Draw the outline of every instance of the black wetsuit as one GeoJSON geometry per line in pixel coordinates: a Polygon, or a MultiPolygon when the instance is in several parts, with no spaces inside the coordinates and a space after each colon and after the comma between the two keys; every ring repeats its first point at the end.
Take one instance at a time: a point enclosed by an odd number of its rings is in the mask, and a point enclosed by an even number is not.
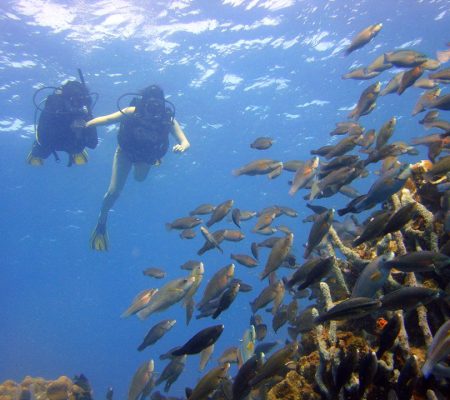
{"type": "Polygon", "coordinates": [[[31,154],[35,157],[46,158],[55,151],[64,151],[70,154],[76,154],[82,152],[86,146],[92,149],[96,148],[98,141],[97,131],[95,127],[84,128],[72,128],[71,126],[74,121],[79,120],[87,121],[93,118],[91,112],[68,112],[65,107],[64,100],[61,94],[52,94],[47,97],[44,108],[40,115],[37,130],[37,139],[33,145],[31,154]]]}
{"type": "Polygon", "coordinates": [[[133,162],[143,162],[153,164],[161,160],[168,150],[169,144],[169,133],[173,125],[170,115],[165,114],[159,118],[153,118],[153,119],[142,117],[138,106],[136,106],[136,112],[131,116],[127,117],[121,122],[118,137],[118,142],[121,149],[129,158],[133,162]]]}

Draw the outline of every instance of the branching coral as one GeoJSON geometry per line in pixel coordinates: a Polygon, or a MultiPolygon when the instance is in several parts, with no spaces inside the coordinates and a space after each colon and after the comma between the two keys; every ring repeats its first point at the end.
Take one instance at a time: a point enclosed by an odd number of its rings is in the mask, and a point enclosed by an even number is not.
{"type": "Polygon", "coordinates": [[[367,263],[367,261],[361,258],[357,252],[344,245],[337,234],[336,230],[331,226],[329,230],[329,235],[332,242],[346,258],[347,260],[351,262],[357,267],[364,267],[367,263]]]}
{"type": "MultiPolygon", "coordinates": [[[[424,221],[424,229],[423,233],[419,233],[426,241],[430,250],[435,251],[439,251],[438,236],[434,229],[434,218],[433,213],[428,210],[422,203],[418,202],[412,197],[411,192],[407,189],[403,189],[401,192],[401,200],[404,204],[408,204],[414,202],[416,205],[416,209],[420,217],[422,217],[424,221]]],[[[420,231],[414,231],[417,232],[422,232],[420,231]]]]}

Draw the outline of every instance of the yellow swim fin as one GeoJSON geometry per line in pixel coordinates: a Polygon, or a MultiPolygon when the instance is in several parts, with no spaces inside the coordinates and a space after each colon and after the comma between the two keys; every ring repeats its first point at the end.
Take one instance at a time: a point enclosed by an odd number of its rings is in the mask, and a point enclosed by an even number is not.
{"type": "Polygon", "coordinates": [[[73,154],[71,155],[72,161],[72,163],[76,165],[83,165],[87,163],[88,161],[88,154],[86,150],[84,150],[80,153],[73,154]]]}
{"type": "Polygon", "coordinates": [[[106,224],[102,223],[98,223],[96,227],[92,233],[90,240],[90,245],[93,250],[98,251],[107,251],[108,249],[108,236],[106,230],[106,224]]]}
{"type": "Polygon", "coordinates": [[[26,160],[29,165],[34,166],[43,166],[44,162],[44,160],[43,159],[39,157],[33,156],[31,152],[30,152],[27,157],[26,160]]]}
{"type": "Polygon", "coordinates": [[[33,156],[33,152],[30,151],[27,156],[27,163],[33,166],[34,167],[42,167],[44,164],[44,159],[40,157],[33,156]]]}

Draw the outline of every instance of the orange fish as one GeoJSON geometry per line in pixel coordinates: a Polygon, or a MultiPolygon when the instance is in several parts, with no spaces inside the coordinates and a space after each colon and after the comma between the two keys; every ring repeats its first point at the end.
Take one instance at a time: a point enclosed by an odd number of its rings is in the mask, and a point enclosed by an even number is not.
{"type": "Polygon", "coordinates": [[[305,187],[314,177],[316,173],[317,169],[319,165],[319,157],[314,157],[313,159],[309,160],[302,165],[296,172],[289,191],[289,195],[293,196],[299,189],[305,187]]]}

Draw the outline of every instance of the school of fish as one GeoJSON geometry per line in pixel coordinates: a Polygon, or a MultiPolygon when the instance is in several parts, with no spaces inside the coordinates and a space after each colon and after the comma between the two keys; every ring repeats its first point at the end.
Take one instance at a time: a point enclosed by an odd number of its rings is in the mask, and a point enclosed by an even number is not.
{"type": "MultiPolygon", "coordinates": [[[[313,149],[311,159],[282,161],[265,158],[257,159],[231,171],[236,177],[266,175],[272,180],[290,173],[288,195],[294,196],[303,188],[305,203],[313,212],[303,223],[312,222],[303,257],[294,250],[295,237],[289,227],[275,223],[279,216],[298,217],[298,211],[281,205],[269,205],[263,210],[240,210],[231,198],[217,205],[204,204],[167,224],[166,228],[180,230],[182,239],[193,239],[197,225],[205,240],[197,255],[214,250],[225,256],[222,241],[244,241],[243,224],[256,217],[251,232],[270,237],[250,244],[248,254],[230,253],[230,259],[242,267],[260,269],[259,277],[268,284],[250,303],[249,326],[239,343],[231,344],[218,359],[218,367],[213,367],[191,388],[185,388],[188,400],[211,399],[239,400],[243,399],[286,398],[286,384],[293,399],[361,399],[368,398],[405,399],[416,398],[441,399],[450,389],[450,240],[450,195],[448,191],[450,169],[450,122],[440,118],[439,111],[450,110],[450,95],[441,95],[441,86],[450,83],[450,69],[441,67],[441,62],[414,50],[401,49],[381,54],[370,65],[344,73],[343,79],[369,80],[394,66],[401,70],[382,88],[379,81],[367,86],[348,116],[348,121],[338,122],[330,134],[344,136],[335,144],[313,149]],[[381,97],[391,93],[401,94],[413,86],[425,89],[412,110],[412,116],[425,113],[419,123],[427,129],[436,128],[436,133],[416,136],[410,143],[391,140],[399,123],[394,116],[377,129],[367,129],[360,122],[364,116],[374,111],[381,97]],[[305,202],[333,196],[338,192],[351,199],[344,208],[335,210],[305,202]],[[375,173],[366,168],[378,163],[377,175],[367,193],[360,194],[350,184],[375,173]],[[275,333],[287,323],[289,336],[274,342],[264,342],[270,325],[275,333]],[[428,146],[428,159],[410,163],[401,160],[401,155],[418,156],[418,146],[428,146]],[[228,216],[235,226],[212,230],[228,216]],[[310,299],[309,306],[299,309],[299,299],[310,299]],[[237,364],[237,373],[231,377],[230,364],[237,364]],[[357,214],[367,212],[364,221],[358,221],[357,214]],[[269,249],[266,257],[259,253],[262,248],[269,249]]],[[[235,276],[239,270],[232,261],[216,270],[202,286],[205,269],[201,261],[190,260],[180,268],[190,271],[188,275],[138,294],[123,316],[137,315],[142,319],[180,303],[185,307],[187,325],[197,309],[196,318],[217,318],[231,307],[240,292],[252,291],[252,287],[235,276]],[[194,297],[201,288],[204,294],[195,301],[194,297]]],[[[130,386],[128,400],[167,398],[155,387],[166,381],[165,392],[183,371],[186,357],[200,353],[200,370],[204,369],[224,331],[234,328],[213,324],[159,357],[170,361],[156,379],[153,359],[139,366],[130,386]]],[[[345,51],[346,56],[368,44],[383,29],[381,23],[368,27],[355,36],[345,51]]],[[[138,349],[152,345],[173,327],[176,321],[168,319],[153,325],[138,349]]],[[[259,137],[249,145],[254,150],[267,150],[276,142],[269,137],[259,137]]],[[[164,271],[149,267],[143,274],[157,278],[165,277],[164,271]]]]}

